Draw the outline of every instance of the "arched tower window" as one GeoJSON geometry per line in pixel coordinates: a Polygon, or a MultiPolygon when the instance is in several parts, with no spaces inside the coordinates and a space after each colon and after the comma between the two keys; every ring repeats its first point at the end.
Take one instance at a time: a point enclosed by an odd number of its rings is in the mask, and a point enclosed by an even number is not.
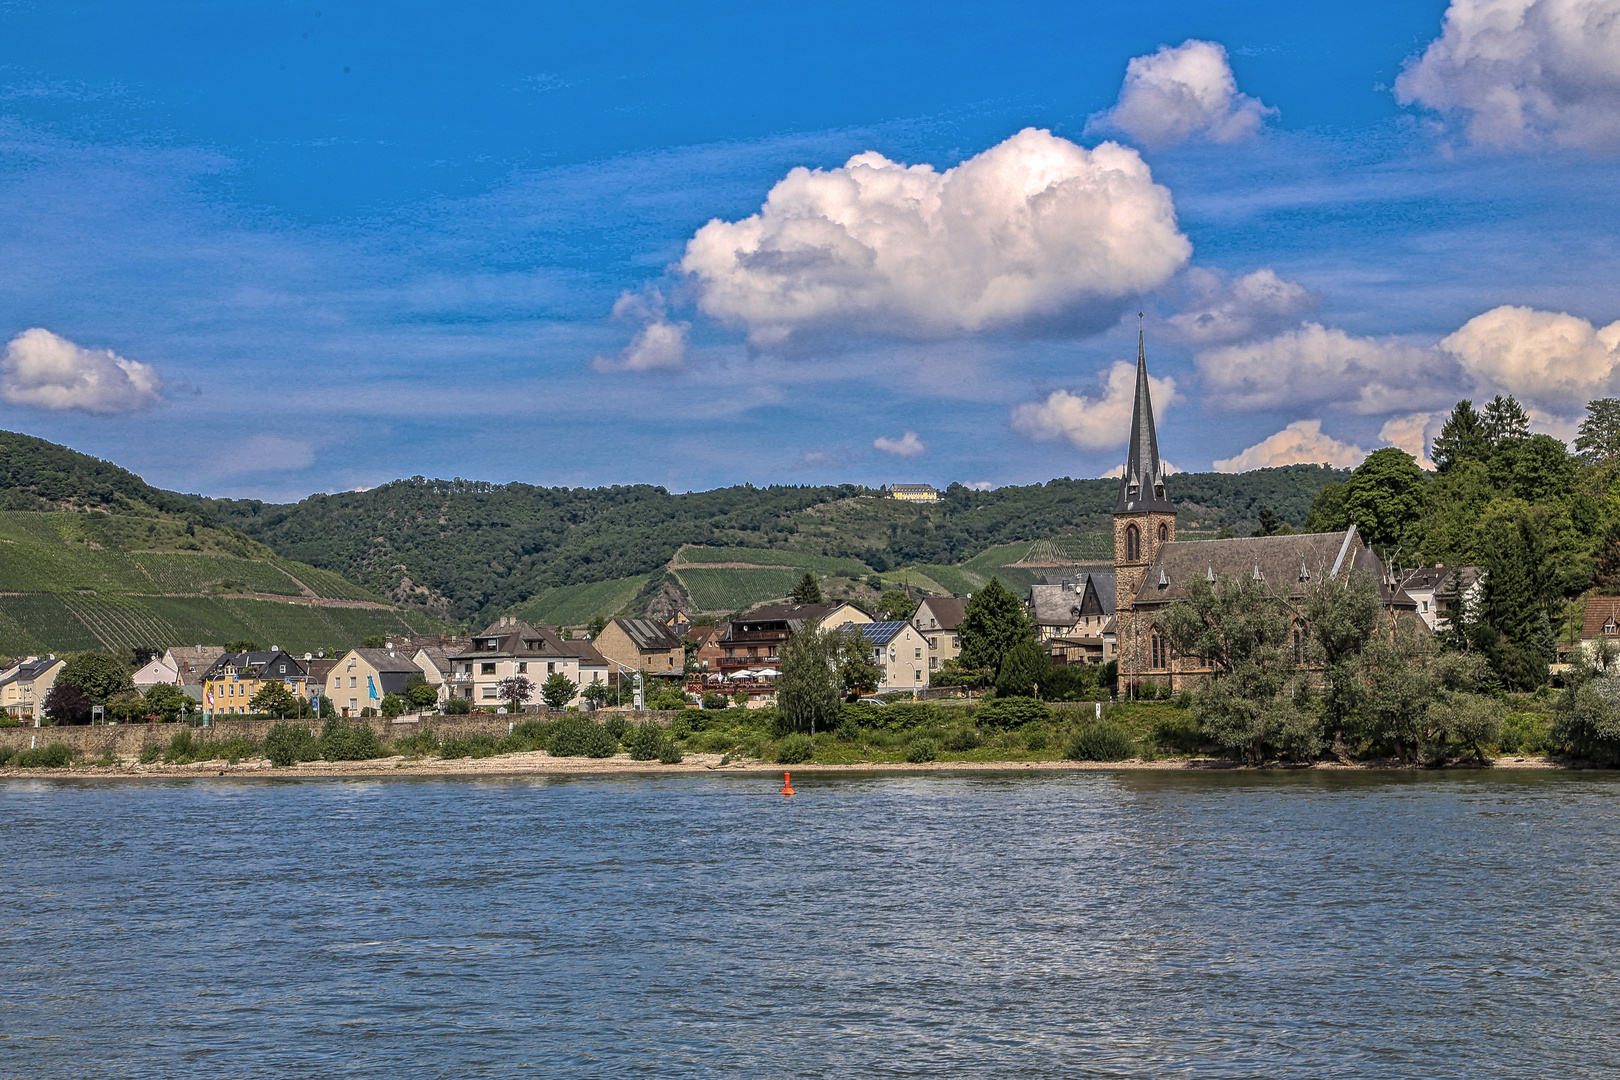
{"type": "Polygon", "coordinates": [[[1168,542],[1168,528],[1167,524],[1161,522],[1158,527],[1158,542],[1161,544],[1168,542]]]}
{"type": "Polygon", "coordinates": [[[1151,632],[1150,639],[1150,667],[1154,669],[1160,669],[1168,666],[1167,650],[1161,636],[1155,627],[1151,632]]]}
{"type": "Polygon", "coordinates": [[[1125,534],[1125,551],[1126,561],[1131,562],[1140,560],[1140,531],[1134,523],[1127,527],[1125,534]]]}

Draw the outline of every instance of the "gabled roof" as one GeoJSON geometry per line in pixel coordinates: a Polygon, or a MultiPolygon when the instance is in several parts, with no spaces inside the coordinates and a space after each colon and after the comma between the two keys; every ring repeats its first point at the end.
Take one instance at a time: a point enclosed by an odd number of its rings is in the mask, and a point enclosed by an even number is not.
{"type": "Polygon", "coordinates": [[[1112,616],[1115,611],[1115,591],[1116,577],[1114,573],[1081,575],[1053,580],[1045,577],[1031,588],[1030,599],[1037,624],[1045,626],[1072,625],[1084,615],[1112,616]]]}
{"type": "Polygon", "coordinates": [[[211,665],[200,674],[198,681],[219,677],[228,669],[233,669],[239,674],[258,675],[269,665],[285,662],[289,669],[284,676],[302,676],[308,673],[303,662],[282,650],[225,653],[217,657],[211,665]]]}
{"type": "Polygon", "coordinates": [[[1196,577],[1211,581],[1226,577],[1248,576],[1262,581],[1273,595],[1301,599],[1313,580],[1353,571],[1365,572],[1376,583],[1381,600],[1388,606],[1415,608],[1415,602],[1391,580],[1378,556],[1363,544],[1353,525],[1347,532],[1171,542],[1160,547],[1153,563],[1148,568],[1134,602],[1138,605],[1166,604],[1188,597],[1187,585],[1196,577]]]}
{"type": "Polygon", "coordinates": [[[843,602],[825,603],[803,604],[783,603],[762,605],[752,609],[730,622],[720,636],[720,640],[730,640],[732,634],[742,626],[761,623],[784,623],[789,631],[796,632],[810,621],[822,621],[845,604],[843,602]]]}
{"type": "Polygon", "coordinates": [[[417,655],[424,655],[437,671],[448,676],[451,670],[451,658],[460,648],[453,649],[445,645],[430,645],[420,646],[412,655],[413,661],[417,655]]]}
{"type": "Polygon", "coordinates": [[[868,624],[845,623],[842,628],[846,630],[853,628],[858,631],[877,647],[888,643],[910,624],[906,621],[888,621],[868,624]]]}
{"type": "Polygon", "coordinates": [[[639,651],[644,652],[658,651],[663,652],[684,648],[682,640],[664,623],[647,619],[614,619],[612,623],[622,630],[639,651]]]}
{"type": "Polygon", "coordinates": [[[1617,636],[1604,628],[1611,625],[1620,628],[1620,597],[1588,597],[1586,604],[1581,635],[1583,639],[1591,639],[1617,636]]]}
{"type": "Polygon", "coordinates": [[[55,666],[64,663],[61,659],[51,656],[22,661],[13,671],[0,680],[0,685],[6,685],[15,682],[32,682],[48,673],[55,666]]]}
{"type": "Polygon", "coordinates": [[[420,669],[413,662],[410,655],[397,650],[392,652],[386,649],[364,648],[357,648],[351,651],[381,674],[390,673],[419,673],[420,669]]]}
{"type": "Polygon", "coordinates": [[[941,630],[955,631],[960,624],[967,600],[959,597],[931,597],[923,600],[914,618],[920,623],[920,612],[922,607],[927,607],[930,613],[938,623],[941,630]]]}

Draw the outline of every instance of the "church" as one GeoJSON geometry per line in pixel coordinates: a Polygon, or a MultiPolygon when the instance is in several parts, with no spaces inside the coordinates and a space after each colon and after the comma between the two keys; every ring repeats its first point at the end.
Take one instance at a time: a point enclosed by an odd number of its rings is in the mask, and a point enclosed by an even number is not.
{"type": "Polygon", "coordinates": [[[1158,450],[1141,330],[1130,438],[1113,516],[1115,587],[1115,626],[1121,688],[1147,680],[1177,690],[1194,686],[1211,672],[1197,657],[1174,656],[1155,626],[1159,614],[1169,605],[1188,596],[1188,585],[1196,576],[1212,583],[1224,577],[1252,576],[1296,613],[1291,631],[1297,657],[1303,656],[1305,626],[1298,614],[1312,580],[1360,570],[1377,583],[1381,599],[1392,616],[1416,613],[1417,605],[1399,586],[1353,525],[1344,532],[1190,541],[1176,541],[1177,515],[1158,450]]]}

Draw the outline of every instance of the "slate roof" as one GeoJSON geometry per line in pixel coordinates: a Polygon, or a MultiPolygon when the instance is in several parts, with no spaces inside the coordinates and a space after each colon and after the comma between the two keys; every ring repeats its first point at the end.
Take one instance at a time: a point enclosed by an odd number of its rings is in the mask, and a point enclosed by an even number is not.
{"type": "Polygon", "coordinates": [[[785,623],[789,630],[796,632],[808,621],[820,621],[842,606],[842,602],[825,603],[803,604],[783,603],[762,605],[750,610],[729,623],[719,640],[729,640],[734,630],[747,624],[770,623],[785,623]]]}
{"type": "Polygon", "coordinates": [[[396,650],[392,652],[386,649],[358,648],[352,651],[380,673],[419,673],[420,669],[412,661],[413,649],[411,654],[396,650]]]}
{"type": "Polygon", "coordinates": [[[1385,605],[1415,609],[1415,602],[1398,586],[1392,584],[1383,565],[1352,527],[1347,532],[1172,542],[1160,547],[1156,559],[1148,568],[1134,603],[1139,606],[1166,604],[1188,597],[1187,584],[1195,578],[1216,579],[1223,577],[1258,576],[1275,596],[1302,599],[1312,580],[1357,569],[1371,576],[1385,605]]]}
{"type": "Polygon", "coordinates": [[[682,640],[664,623],[646,619],[616,619],[612,621],[625,633],[640,652],[665,652],[684,648],[682,640]]]}
{"type": "Polygon", "coordinates": [[[1139,327],[1139,347],[1133,415],[1126,462],[1121,477],[1114,513],[1152,511],[1175,512],[1165,486],[1165,471],[1158,453],[1142,332],[1139,327]]]}
{"type": "Polygon", "coordinates": [[[1115,599],[1116,575],[1112,573],[1096,573],[1055,579],[1045,576],[1035,585],[1031,587],[1030,598],[1037,624],[1047,626],[1071,625],[1087,614],[1113,615],[1115,611],[1115,599]],[[1088,611],[1088,606],[1097,610],[1088,611]]]}
{"type": "Polygon", "coordinates": [[[293,677],[307,674],[303,662],[282,650],[239,653],[222,653],[199,677],[199,682],[221,676],[227,668],[233,668],[240,674],[255,676],[267,666],[276,663],[279,658],[285,658],[289,670],[283,675],[276,673],[273,677],[293,677]]]}
{"type": "Polygon", "coordinates": [[[1401,586],[1408,591],[1433,591],[1438,594],[1446,593],[1453,587],[1451,579],[1456,576],[1464,592],[1472,587],[1479,576],[1479,568],[1472,566],[1460,567],[1431,567],[1419,568],[1408,571],[1402,576],[1401,586]]]}
{"type": "Polygon", "coordinates": [[[204,674],[225,651],[223,646],[199,646],[175,646],[168,649],[168,654],[174,659],[181,685],[200,685],[204,674]]]}
{"type": "MultiPolygon", "coordinates": [[[[938,629],[946,631],[955,631],[959,626],[965,609],[966,599],[958,597],[931,597],[922,601],[915,617],[920,621],[921,607],[926,606],[938,624],[938,629]]],[[[936,629],[930,624],[929,630],[936,629]]]]}
{"type": "Polygon", "coordinates": [[[412,653],[413,662],[417,652],[424,653],[438,672],[447,677],[451,672],[451,657],[457,652],[462,651],[460,647],[452,648],[446,645],[435,644],[419,646],[417,651],[412,653]]]}
{"type": "Polygon", "coordinates": [[[51,656],[24,661],[19,664],[15,670],[0,681],[0,686],[15,682],[31,682],[47,673],[52,667],[61,662],[58,658],[51,656]]]}
{"type": "Polygon", "coordinates": [[[1583,639],[1591,639],[1617,636],[1605,632],[1604,627],[1612,623],[1620,630],[1620,597],[1591,597],[1587,599],[1581,635],[1583,639]]]}

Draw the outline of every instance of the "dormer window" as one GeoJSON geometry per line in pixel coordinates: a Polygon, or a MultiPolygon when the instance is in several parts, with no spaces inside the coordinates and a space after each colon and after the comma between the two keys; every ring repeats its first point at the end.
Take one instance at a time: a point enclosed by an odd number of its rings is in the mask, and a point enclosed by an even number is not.
{"type": "Polygon", "coordinates": [[[1127,502],[1134,502],[1138,500],[1140,491],[1139,485],[1133,484],[1127,485],[1127,502]]]}
{"type": "Polygon", "coordinates": [[[1620,624],[1616,623],[1615,618],[1611,618],[1602,628],[1603,633],[1607,636],[1613,636],[1620,635],[1620,624]]]}

